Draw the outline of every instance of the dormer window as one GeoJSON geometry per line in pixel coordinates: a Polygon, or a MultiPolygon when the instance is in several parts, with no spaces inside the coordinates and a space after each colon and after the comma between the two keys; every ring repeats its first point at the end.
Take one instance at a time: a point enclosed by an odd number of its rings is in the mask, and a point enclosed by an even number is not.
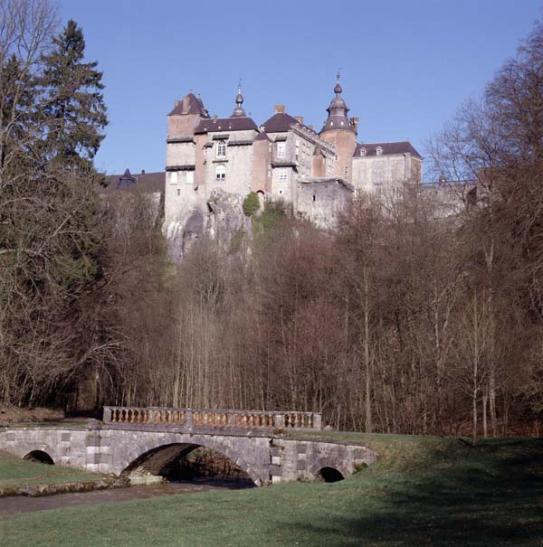
{"type": "Polygon", "coordinates": [[[216,154],[217,158],[225,158],[226,156],[226,142],[224,141],[219,141],[217,144],[216,154]]]}
{"type": "Polygon", "coordinates": [[[382,155],[383,151],[383,148],[380,146],[379,145],[376,149],[376,155],[378,156],[382,155]]]}
{"type": "Polygon", "coordinates": [[[360,156],[366,156],[367,152],[366,148],[365,147],[361,147],[360,150],[360,156]]]}

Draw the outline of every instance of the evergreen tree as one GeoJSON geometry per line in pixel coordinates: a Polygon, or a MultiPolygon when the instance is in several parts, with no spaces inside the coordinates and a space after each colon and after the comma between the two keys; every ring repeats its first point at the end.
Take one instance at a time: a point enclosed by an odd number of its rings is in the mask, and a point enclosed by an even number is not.
{"type": "Polygon", "coordinates": [[[104,87],[102,83],[102,73],[96,70],[97,62],[83,62],[84,57],[85,43],[82,31],[74,21],[70,20],[61,34],[53,39],[54,47],[51,53],[43,57],[44,68],[41,85],[44,96],[43,115],[46,128],[45,147],[47,156],[56,162],[73,166],[90,165],[104,136],[101,131],[107,124],[106,109],[101,91],[104,87]]]}
{"type": "Polygon", "coordinates": [[[20,162],[24,159],[29,159],[32,143],[36,136],[36,126],[35,109],[33,103],[35,97],[33,77],[21,67],[21,61],[13,54],[0,67],[0,172],[3,176],[6,169],[21,169],[20,162]]]}

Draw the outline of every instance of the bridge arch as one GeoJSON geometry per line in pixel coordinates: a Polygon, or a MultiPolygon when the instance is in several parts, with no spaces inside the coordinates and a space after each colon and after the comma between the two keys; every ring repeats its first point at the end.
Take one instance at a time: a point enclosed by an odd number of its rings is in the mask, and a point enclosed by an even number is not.
{"type": "Polygon", "coordinates": [[[22,457],[23,459],[29,461],[50,465],[54,465],[55,463],[53,459],[49,454],[49,453],[43,450],[32,450],[22,457]]]}
{"type": "Polygon", "coordinates": [[[129,474],[139,468],[146,470],[157,475],[170,464],[184,457],[197,448],[209,449],[219,453],[226,458],[246,475],[248,479],[258,486],[262,484],[266,478],[259,475],[245,460],[239,451],[233,448],[229,444],[218,441],[215,437],[193,438],[186,439],[182,436],[178,438],[171,438],[147,440],[129,448],[123,460],[120,471],[124,474],[129,474]]]}
{"type": "Polygon", "coordinates": [[[354,470],[341,461],[328,458],[317,458],[308,469],[309,474],[318,480],[321,480],[325,482],[336,482],[344,479],[351,475],[354,470]]]}
{"type": "Polygon", "coordinates": [[[345,476],[335,467],[331,467],[327,466],[320,469],[318,473],[319,478],[325,482],[337,482],[343,480],[345,476]]]}

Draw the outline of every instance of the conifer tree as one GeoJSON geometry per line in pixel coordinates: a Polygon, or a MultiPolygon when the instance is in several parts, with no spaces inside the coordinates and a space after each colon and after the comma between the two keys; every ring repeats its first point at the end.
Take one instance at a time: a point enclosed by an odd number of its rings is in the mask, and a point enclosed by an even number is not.
{"type": "Polygon", "coordinates": [[[43,57],[44,69],[40,84],[44,95],[44,103],[42,111],[46,128],[45,147],[47,156],[56,163],[60,162],[64,166],[78,166],[90,165],[104,136],[101,131],[107,124],[106,109],[101,91],[105,87],[102,83],[102,73],[96,70],[97,62],[84,62],[85,43],[82,31],[74,21],[70,20],[61,34],[54,38],[54,46],[52,52],[43,57]]]}
{"type": "MultiPolygon", "coordinates": [[[[22,69],[20,60],[13,54],[0,69],[0,171],[4,171],[7,166],[13,168],[16,159],[20,162],[22,153],[28,153],[31,142],[31,135],[34,131],[33,102],[35,96],[32,76],[22,69]]],[[[17,169],[21,167],[17,162],[17,169]]]]}

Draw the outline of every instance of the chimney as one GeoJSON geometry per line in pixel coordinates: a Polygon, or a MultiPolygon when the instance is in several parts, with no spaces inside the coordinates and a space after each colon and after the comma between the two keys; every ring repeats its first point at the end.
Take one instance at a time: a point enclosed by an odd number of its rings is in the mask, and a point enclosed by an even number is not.
{"type": "Polygon", "coordinates": [[[299,116],[294,116],[295,118],[298,122],[298,123],[303,124],[304,122],[304,118],[305,117],[297,115],[299,116]]]}
{"type": "Polygon", "coordinates": [[[274,112],[277,113],[284,113],[285,111],[285,105],[283,104],[276,104],[274,107],[274,112]]]}

